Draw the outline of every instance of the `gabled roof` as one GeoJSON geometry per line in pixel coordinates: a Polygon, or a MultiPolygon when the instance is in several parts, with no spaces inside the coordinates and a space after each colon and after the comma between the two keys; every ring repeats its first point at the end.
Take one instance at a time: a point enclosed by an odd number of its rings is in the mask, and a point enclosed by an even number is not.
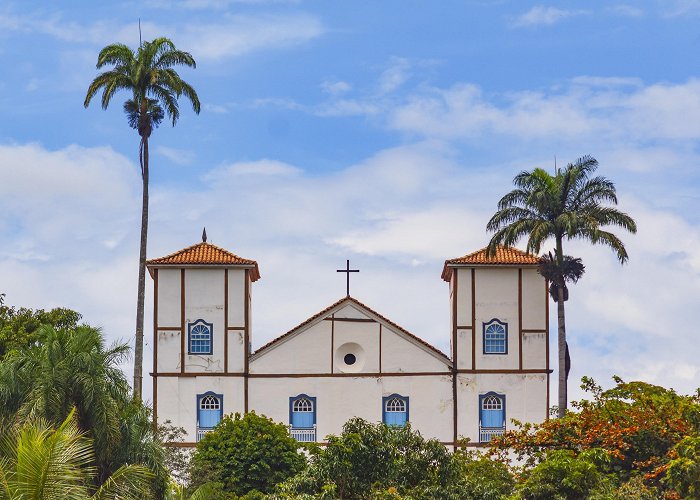
{"type": "Polygon", "coordinates": [[[453,366],[450,358],[441,351],[425,341],[372,309],[353,297],[348,296],[341,299],[309,318],[286,333],[274,339],[256,350],[253,354],[253,358],[257,358],[266,351],[280,343],[291,338],[302,331],[308,326],[319,321],[348,304],[352,304],[360,308],[370,316],[374,316],[377,321],[386,324],[395,330],[406,336],[408,340],[437,357],[449,366],[453,366]]]}
{"type": "Polygon", "coordinates": [[[538,264],[539,260],[539,256],[524,252],[516,248],[497,245],[495,256],[491,257],[487,257],[487,247],[472,253],[446,261],[443,269],[442,276],[443,280],[447,281],[451,280],[452,268],[457,267],[488,266],[534,266],[538,264]]]}
{"type": "Polygon", "coordinates": [[[251,269],[251,279],[253,282],[258,280],[260,276],[258,265],[256,261],[240,257],[224,249],[210,243],[205,242],[201,242],[160,258],[151,259],[146,262],[149,269],[153,267],[174,266],[178,267],[193,266],[215,266],[242,267],[251,269]]]}

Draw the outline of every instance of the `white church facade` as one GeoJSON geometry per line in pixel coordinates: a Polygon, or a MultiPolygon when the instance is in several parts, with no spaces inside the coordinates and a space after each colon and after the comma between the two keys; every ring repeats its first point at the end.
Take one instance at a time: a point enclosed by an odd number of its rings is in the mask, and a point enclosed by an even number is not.
{"type": "Polygon", "coordinates": [[[512,419],[537,423],[547,419],[549,400],[548,297],[545,280],[536,272],[537,258],[513,248],[500,247],[494,258],[487,258],[485,249],[445,262],[441,278],[447,282],[451,316],[451,352],[449,356],[351,296],[344,297],[252,353],[251,286],[261,277],[257,263],[204,241],[167,256],[147,261],[154,282],[153,397],[154,418],[161,423],[167,420],[187,431],[185,446],[192,446],[227,413],[256,411],[289,426],[291,435],[302,441],[323,443],[327,435],[341,433],[343,424],[352,416],[399,426],[408,422],[426,438],[434,438],[451,447],[466,437],[474,446],[504,432],[512,419]]]}

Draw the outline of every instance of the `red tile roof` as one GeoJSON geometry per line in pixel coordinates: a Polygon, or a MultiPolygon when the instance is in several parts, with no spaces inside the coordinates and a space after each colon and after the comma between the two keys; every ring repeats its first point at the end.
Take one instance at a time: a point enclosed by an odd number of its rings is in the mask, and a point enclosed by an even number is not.
{"type": "Polygon", "coordinates": [[[446,362],[451,365],[451,359],[441,351],[428,343],[419,337],[411,333],[382,315],[378,313],[358,300],[352,297],[344,297],[290,330],[286,333],[272,340],[255,351],[254,355],[257,355],[263,351],[276,344],[283,339],[287,338],[303,327],[327,315],[331,311],[345,302],[350,302],[364,309],[368,312],[397,330],[408,336],[415,341],[424,346],[436,354],[446,362]]]}
{"type": "Polygon", "coordinates": [[[513,247],[509,247],[498,245],[494,257],[487,256],[487,247],[472,253],[454,259],[446,260],[441,277],[446,281],[450,280],[453,267],[458,267],[474,265],[481,266],[532,266],[537,265],[539,261],[539,257],[533,254],[527,253],[513,247]]]}
{"type": "Polygon", "coordinates": [[[147,267],[176,266],[237,266],[251,268],[251,279],[253,282],[258,280],[260,276],[258,265],[256,261],[240,257],[222,248],[206,242],[201,242],[163,257],[147,260],[147,267]]]}

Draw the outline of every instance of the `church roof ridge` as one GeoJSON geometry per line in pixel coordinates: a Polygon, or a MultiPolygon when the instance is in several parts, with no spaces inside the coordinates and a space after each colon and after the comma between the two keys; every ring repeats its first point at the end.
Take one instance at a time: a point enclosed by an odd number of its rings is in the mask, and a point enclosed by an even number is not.
{"type": "Polygon", "coordinates": [[[249,259],[243,258],[225,249],[204,241],[203,241],[162,257],[146,260],[147,267],[174,266],[187,266],[192,265],[199,266],[203,265],[226,266],[243,266],[252,268],[251,279],[253,282],[258,280],[260,276],[258,265],[256,261],[249,259]]]}
{"type": "Polygon", "coordinates": [[[445,361],[451,364],[450,358],[444,353],[424,340],[382,315],[360,301],[351,296],[346,296],[322,310],[283,334],[279,336],[257,349],[252,355],[255,356],[293,334],[301,328],[312,323],[327,314],[335,308],[347,301],[359,306],[371,314],[430,350],[445,361]]]}
{"type": "Polygon", "coordinates": [[[446,260],[444,266],[442,274],[442,280],[449,281],[452,273],[451,268],[463,265],[494,266],[533,266],[538,264],[539,260],[538,256],[513,247],[501,245],[497,245],[495,255],[491,257],[487,256],[487,246],[481,249],[463,256],[446,260]]]}

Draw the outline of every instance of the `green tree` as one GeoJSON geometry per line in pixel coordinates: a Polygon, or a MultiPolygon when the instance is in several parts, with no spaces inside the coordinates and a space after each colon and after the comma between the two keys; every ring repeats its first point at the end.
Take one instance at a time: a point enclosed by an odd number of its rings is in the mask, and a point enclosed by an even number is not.
{"type": "Polygon", "coordinates": [[[669,463],[666,479],[666,483],[685,498],[692,499],[700,499],[700,436],[696,435],[686,437],[677,444],[674,449],[676,457],[672,460],[669,463]]]}
{"type": "Polygon", "coordinates": [[[305,456],[298,451],[300,446],[296,440],[290,437],[286,426],[274,422],[268,418],[251,412],[242,416],[238,413],[232,416],[227,416],[199,442],[191,461],[190,477],[192,486],[197,487],[208,482],[221,483],[224,491],[240,495],[244,495],[254,490],[264,493],[270,493],[276,485],[301,471],[305,466],[305,456]]]}
{"type": "Polygon", "coordinates": [[[29,499],[44,500],[63,499],[67,500],[106,499],[141,499],[151,477],[147,468],[137,465],[123,465],[103,481],[99,487],[94,487],[96,470],[93,465],[94,459],[91,441],[80,434],[73,411],[55,430],[43,419],[30,420],[23,425],[6,430],[0,444],[0,500],[18,500],[29,499]]]}
{"type": "Polygon", "coordinates": [[[556,450],[549,453],[543,461],[526,474],[526,479],[517,486],[518,497],[524,500],[577,500],[591,497],[596,490],[609,490],[609,479],[601,469],[599,464],[604,464],[608,456],[601,450],[588,450],[577,455],[573,452],[568,450],[556,450]]]}
{"type": "Polygon", "coordinates": [[[158,126],[167,114],[174,127],[180,115],[178,100],[183,95],[190,101],[196,114],[200,112],[200,101],[193,87],[183,80],[172,67],[179,66],[197,67],[194,58],[187,52],[177,50],[172,41],[163,37],[144,43],[135,51],[123,44],[114,44],[104,47],[98,57],[96,68],[112,67],[98,75],[89,86],[84,102],[86,108],[96,93],[102,90],[101,104],[103,109],[107,109],[115,92],[122,90],[131,92],[131,97],[122,105],[130,127],[136,129],[140,137],[139,156],[142,178],[142,204],[135,347],[134,378],[134,397],[140,400],[142,392],[143,338],[145,288],[145,268],[147,249],[149,166],[149,139],[154,128],[158,126]]]}
{"type": "MultiPolygon", "coordinates": [[[[611,181],[601,176],[591,177],[597,169],[598,163],[594,157],[585,156],[552,175],[540,168],[519,173],[513,181],[516,188],[501,198],[498,204],[498,210],[487,223],[487,230],[494,232],[488,247],[488,254],[494,256],[499,244],[513,246],[523,237],[527,237],[527,251],[539,254],[541,247],[548,239],[553,238],[555,243],[553,262],[547,268],[554,272],[546,277],[556,285],[558,316],[558,416],[563,417],[567,409],[567,382],[568,376],[565,319],[565,296],[567,279],[572,279],[571,266],[572,258],[564,254],[563,245],[564,240],[581,239],[596,244],[607,245],[616,253],[619,261],[624,264],[629,258],[623,242],[613,233],[604,229],[608,226],[617,226],[632,233],[636,233],[636,223],[630,216],[612,207],[618,201],[615,186],[611,181]]],[[[580,274],[573,272],[574,282],[584,270],[580,269],[580,274]]]]}
{"type": "Polygon", "coordinates": [[[388,426],[381,423],[373,424],[359,418],[354,418],[345,423],[341,436],[328,436],[328,444],[323,450],[319,450],[312,456],[310,465],[305,471],[280,486],[277,493],[292,497],[304,494],[333,498],[347,498],[364,499],[405,495],[416,495],[427,498],[443,490],[457,478],[457,469],[444,445],[436,440],[426,440],[410,428],[409,424],[403,427],[388,426]]]}
{"type": "Polygon", "coordinates": [[[37,343],[37,333],[40,326],[47,325],[57,328],[75,328],[82,317],[78,312],[65,308],[55,308],[48,311],[41,309],[34,310],[30,308],[9,306],[4,303],[4,294],[0,294],[0,360],[10,350],[23,348],[37,343]]]}
{"type": "Polygon", "coordinates": [[[99,329],[83,325],[72,329],[55,329],[45,325],[38,330],[38,344],[31,347],[10,352],[0,364],[0,420],[6,423],[40,418],[56,425],[64,421],[74,408],[78,428],[92,440],[98,473],[98,484],[104,483],[111,474],[124,464],[135,463],[147,466],[155,475],[154,491],[162,491],[167,481],[167,471],[163,465],[164,453],[160,442],[154,434],[149,410],[131,397],[128,383],[118,365],[128,358],[129,350],[127,344],[116,344],[106,347],[99,329]]]}

